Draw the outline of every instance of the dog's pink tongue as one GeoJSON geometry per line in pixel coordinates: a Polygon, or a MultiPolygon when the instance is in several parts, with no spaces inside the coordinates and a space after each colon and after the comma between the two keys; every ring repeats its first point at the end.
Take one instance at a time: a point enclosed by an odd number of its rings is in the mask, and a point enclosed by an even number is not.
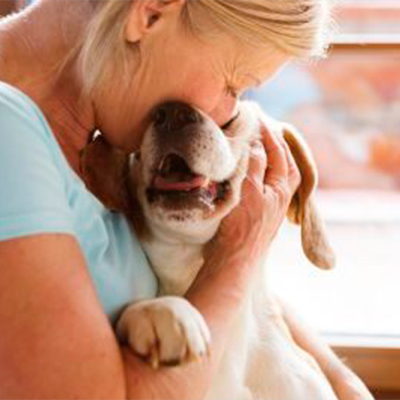
{"type": "Polygon", "coordinates": [[[160,175],[155,178],[154,184],[154,188],[159,190],[170,191],[188,191],[199,188],[204,186],[206,182],[206,178],[203,176],[195,176],[191,179],[187,181],[181,181],[183,182],[167,180],[160,175]]]}

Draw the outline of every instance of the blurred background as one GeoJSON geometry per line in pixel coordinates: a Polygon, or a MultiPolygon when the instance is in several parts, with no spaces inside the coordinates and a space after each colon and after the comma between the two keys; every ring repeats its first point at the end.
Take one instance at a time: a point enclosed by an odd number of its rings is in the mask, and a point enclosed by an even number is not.
{"type": "MultiPolygon", "coordinates": [[[[400,0],[341,0],[335,12],[337,27],[332,39],[333,43],[326,59],[288,65],[269,82],[257,90],[248,92],[245,96],[259,102],[266,112],[276,118],[293,123],[303,133],[315,156],[320,175],[317,199],[337,256],[337,268],[330,272],[323,272],[310,265],[302,253],[298,228],[285,224],[272,248],[268,263],[271,284],[274,290],[293,304],[317,328],[368,384],[379,398],[400,398],[400,99],[400,0]]],[[[0,16],[26,6],[28,1],[0,0],[0,16]]]]}
{"type": "Polygon", "coordinates": [[[337,25],[332,46],[326,59],[313,62],[288,65],[271,81],[259,89],[248,93],[249,97],[259,102],[265,111],[278,119],[288,121],[297,126],[304,135],[316,159],[319,172],[318,204],[327,225],[329,235],[337,257],[337,267],[331,272],[319,271],[308,262],[302,254],[298,229],[286,224],[272,248],[268,263],[272,285],[275,291],[294,304],[309,321],[323,333],[336,350],[362,377],[379,398],[400,398],[400,122],[400,0],[342,0],[335,14],[337,25]]]}

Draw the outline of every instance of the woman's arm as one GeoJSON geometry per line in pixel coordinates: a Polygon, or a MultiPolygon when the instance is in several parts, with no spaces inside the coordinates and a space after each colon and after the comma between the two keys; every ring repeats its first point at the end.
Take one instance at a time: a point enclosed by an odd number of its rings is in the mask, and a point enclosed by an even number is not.
{"type": "Polygon", "coordinates": [[[0,243],[0,398],[7,398],[125,398],[125,382],[121,355],[111,327],[101,308],[86,267],[84,258],[76,241],[72,236],[57,234],[47,234],[9,240],[0,243]]]}
{"type": "Polygon", "coordinates": [[[0,398],[82,399],[165,398],[200,398],[211,375],[207,361],[187,367],[154,370],[135,357],[129,349],[119,347],[111,327],[99,303],[78,244],[72,236],[61,234],[45,234],[0,242],[0,398]]]}
{"type": "Polygon", "coordinates": [[[297,313],[283,300],[279,299],[282,311],[283,317],[295,341],[299,346],[310,354],[316,359],[322,370],[330,382],[339,399],[348,400],[371,400],[374,398],[363,382],[347,367],[341,361],[317,333],[301,319],[297,313]]]}
{"type": "MultiPolygon", "coordinates": [[[[132,399],[201,399],[208,388],[223,347],[224,338],[228,333],[229,325],[224,316],[233,315],[237,307],[237,300],[228,295],[226,284],[215,277],[208,279],[209,291],[199,288],[192,297],[197,299],[200,310],[205,313],[213,333],[212,356],[202,361],[177,368],[162,368],[154,370],[140,360],[126,347],[119,347],[109,323],[99,303],[78,244],[72,236],[47,234],[0,242],[0,398],[30,398],[53,399],[61,398],[132,399]]],[[[225,260],[224,268],[237,268],[236,260],[225,260]]],[[[218,269],[223,266],[216,264],[208,267],[218,269]]]]}
{"type": "MultiPolygon", "coordinates": [[[[200,311],[204,313],[213,333],[212,356],[200,362],[177,368],[164,368],[154,370],[140,360],[126,347],[120,348],[109,323],[99,303],[78,244],[72,236],[49,234],[9,240],[0,243],[0,398],[40,398],[44,399],[69,398],[111,398],[152,399],[169,398],[201,399],[208,388],[223,348],[224,337],[228,334],[229,324],[226,318],[235,314],[238,298],[229,294],[227,284],[220,279],[218,274],[207,279],[207,288],[199,287],[191,297],[197,301],[200,311]]],[[[237,269],[244,264],[238,259],[207,266],[220,272],[226,268],[237,269]]]]}

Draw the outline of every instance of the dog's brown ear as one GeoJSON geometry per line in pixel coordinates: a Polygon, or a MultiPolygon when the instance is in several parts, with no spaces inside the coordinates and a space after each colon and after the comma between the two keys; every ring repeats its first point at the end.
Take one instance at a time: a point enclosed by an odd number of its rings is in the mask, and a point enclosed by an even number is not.
{"type": "Polygon", "coordinates": [[[310,150],[298,131],[289,125],[285,125],[283,130],[284,134],[284,138],[288,144],[301,174],[301,184],[294,196],[289,207],[288,216],[290,221],[301,226],[302,247],[308,259],[315,265],[323,269],[330,269],[334,267],[335,261],[335,257],[332,249],[329,243],[324,225],[316,206],[313,198],[313,194],[316,187],[318,178],[316,166],[310,150]]]}
{"type": "Polygon", "coordinates": [[[149,236],[149,232],[141,206],[136,195],[134,178],[132,171],[131,155],[111,146],[100,134],[82,151],[80,164],[81,174],[87,187],[107,208],[124,214],[129,220],[136,232],[139,238],[144,239],[149,236]]]}
{"type": "Polygon", "coordinates": [[[102,135],[98,135],[90,144],[85,147],[81,154],[80,166],[81,174],[88,188],[106,207],[114,211],[125,212],[129,209],[129,196],[127,182],[129,170],[129,155],[109,145],[102,135]]]}

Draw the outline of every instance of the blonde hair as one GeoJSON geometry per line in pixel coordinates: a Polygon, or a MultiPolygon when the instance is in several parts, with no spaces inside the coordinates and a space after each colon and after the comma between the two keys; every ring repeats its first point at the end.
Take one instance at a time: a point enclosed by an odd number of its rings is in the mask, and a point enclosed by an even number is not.
{"type": "MultiPolygon", "coordinates": [[[[324,55],[327,43],[327,28],[329,24],[329,0],[187,0],[182,10],[182,22],[196,35],[206,35],[217,30],[233,35],[239,40],[252,46],[260,48],[274,47],[295,58],[302,58],[324,55]]],[[[89,92],[101,87],[108,78],[128,75],[128,64],[132,69],[132,58],[140,63],[140,52],[138,47],[125,41],[125,28],[128,14],[133,0],[97,0],[96,12],[88,26],[86,35],[79,50],[79,63],[82,75],[84,91],[89,92]]]]}

